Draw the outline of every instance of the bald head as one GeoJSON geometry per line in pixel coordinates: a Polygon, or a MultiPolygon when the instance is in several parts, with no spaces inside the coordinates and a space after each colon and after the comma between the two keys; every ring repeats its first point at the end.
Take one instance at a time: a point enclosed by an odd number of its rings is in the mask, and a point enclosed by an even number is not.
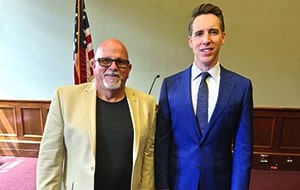
{"type": "Polygon", "coordinates": [[[124,44],[120,41],[116,39],[112,38],[104,41],[98,46],[95,57],[96,59],[98,58],[107,57],[109,54],[109,57],[114,58],[116,58],[129,59],[127,50],[124,44]]]}

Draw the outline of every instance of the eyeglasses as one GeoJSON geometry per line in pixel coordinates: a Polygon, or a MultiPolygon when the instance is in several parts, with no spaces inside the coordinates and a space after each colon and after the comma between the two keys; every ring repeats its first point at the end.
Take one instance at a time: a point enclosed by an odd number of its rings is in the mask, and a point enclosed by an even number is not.
{"type": "Polygon", "coordinates": [[[105,67],[109,67],[111,66],[113,62],[115,62],[118,68],[126,68],[129,64],[129,60],[122,59],[118,59],[104,58],[99,58],[94,61],[98,62],[101,66],[105,67]]]}

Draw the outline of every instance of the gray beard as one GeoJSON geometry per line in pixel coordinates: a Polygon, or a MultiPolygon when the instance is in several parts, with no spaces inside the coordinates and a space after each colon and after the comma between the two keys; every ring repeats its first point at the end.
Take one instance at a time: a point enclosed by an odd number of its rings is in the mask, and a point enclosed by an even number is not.
{"type": "Polygon", "coordinates": [[[112,84],[111,83],[107,83],[105,79],[103,79],[103,83],[106,88],[109,89],[114,90],[115,89],[119,89],[121,86],[121,80],[119,80],[116,82],[112,84]]]}

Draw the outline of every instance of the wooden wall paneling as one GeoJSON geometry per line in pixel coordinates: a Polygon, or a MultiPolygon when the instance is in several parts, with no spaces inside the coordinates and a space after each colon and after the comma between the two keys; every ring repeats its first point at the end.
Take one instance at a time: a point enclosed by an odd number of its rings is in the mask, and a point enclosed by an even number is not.
{"type": "Polygon", "coordinates": [[[275,126],[274,127],[275,121],[273,117],[265,116],[255,116],[254,119],[253,124],[254,122],[254,146],[257,148],[271,148],[272,146],[274,130],[275,126]]]}
{"type": "Polygon", "coordinates": [[[293,170],[300,171],[300,109],[288,108],[254,108],[254,153],[253,168],[257,169],[274,170],[293,170]]]}
{"type": "Polygon", "coordinates": [[[49,109],[50,101],[18,101],[0,100],[0,151],[0,155],[21,156],[37,157],[39,148],[40,141],[43,133],[43,129],[49,109]]]}
{"type": "Polygon", "coordinates": [[[300,153],[300,118],[296,118],[286,117],[282,119],[282,130],[280,134],[281,139],[280,141],[279,148],[282,149],[294,149],[299,151],[300,153]]]}
{"type": "Polygon", "coordinates": [[[17,132],[16,117],[15,107],[11,106],[0,106],[0,140],[4,138],[4,137],[8,138],[11,137],[15,137],[17,136],[17,132]]]}
{"type": "Polygon", "coordinates": [[[43,121],[42,108],[36,107],[22,107],[20,108],[21,114],[20,119],[21,117],[20,130],[20,137],[18,138],[36,140],[41,140],[42,135],[43,131],[44,122],[43,121]]]}
{"type": "MultiPolygon", "coordinates": [[[[258,169],[300,170],[300,109],[288,108],[254,108],[254,116],[253,120],[254,128],[254,153],[253,168],[258,169]]],[[[33,157],[37,157],[41,138],[43,133],[47,115],[49,110],[50,101],[34,101],[12,100],[0,100],[0,155],[28,156],[33,157]]]]}

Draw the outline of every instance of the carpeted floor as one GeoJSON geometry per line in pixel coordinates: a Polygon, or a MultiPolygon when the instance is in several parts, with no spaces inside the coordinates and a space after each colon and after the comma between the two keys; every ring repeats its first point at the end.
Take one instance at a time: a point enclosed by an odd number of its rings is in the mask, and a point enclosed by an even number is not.
{"type": "Polygon", "coordinates": [[[35,158],[14,157],[4,156],[0,156],[0,189],[3,190],[35,190],[36,188],[35,181],[36,177],[36,163],[37,159],[35,158]]]}
{"type": "MultiPolygon", "coordinates": [[[[35,182],[36,178],[36,164],[37,158],[0,156],[0,190],[35,190],[36,188],[35,182]]],[[[250,190],[300,190],[300,172],[288,171],[282,171],[260,170],[253,170],[252,172],[250,186],[250,190]]]]}
{"type": "Polygon", "coordinates": [[[250,190],[300,190],[300,172],[298,171],[287,171],[267,170],[252,170],[250,186],[250,190]]]}

